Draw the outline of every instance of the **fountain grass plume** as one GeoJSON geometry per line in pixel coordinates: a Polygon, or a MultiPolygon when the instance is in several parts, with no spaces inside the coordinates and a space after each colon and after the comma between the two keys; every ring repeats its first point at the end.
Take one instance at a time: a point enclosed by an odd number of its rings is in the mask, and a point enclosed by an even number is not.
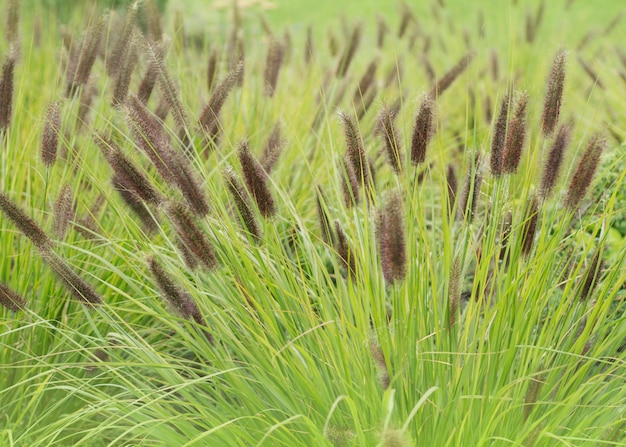
{"type": "Polygon", "coordinates": [[[51,167],[55,163],[57,156],[58,143],[61,126],[61,109],[60,102],[56,101],[49,105],[46,114],[42,136],[41,151],[41,157],[42,161],[47,167],[51,167]]]}
{"type": "Polygon", "coordinates": [[[576,210],[585,196],[598,166],[599,160],[606,143],[605,139],[599,135],[593,135],[590,139],[586,148],[578,164],[570,183],[565,200],[565,206],[572,211],[576,210]]]}
{"type": "Polygon", "coordinates": [[[434,124],[434,102],[431,95],[428,94],[423,96],[417,115],[414,122],[411,147],[411,161],[413,165],[425,163],[427,147],[432,137],[434,124]]]}
{"type": "Polygon", "coordinates": [[[241,165],[244,181],[248,190],[256,203],[261,214],[265,217],[269,217],[275,214],[276,210],[276,206],[268,182],[268,175],[260,164],[253,156],[246,141],[242,141],[239,145],[237,153],[241,165]]]}

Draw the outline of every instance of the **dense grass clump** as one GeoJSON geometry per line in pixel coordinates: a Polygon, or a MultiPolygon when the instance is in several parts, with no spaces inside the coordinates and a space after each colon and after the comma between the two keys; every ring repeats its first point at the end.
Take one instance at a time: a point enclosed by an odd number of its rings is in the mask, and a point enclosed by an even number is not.
{"type": "Polygon", "coordinates": [[[234,2],[226,11],[217,5],[198,32],[182,14],[161,14],[156,1],[139,2],[119,10],[83,9],[63,25],[57,17],[43,23],[25,1],[4,1],[5,32],[0,51],[0,446],[338,446],[626,445],[626,251],[625,58],[617,7],[606,18],[587,14],[592,8],[582,2],[515,1],[509,3],[440,1],[381,5],[378,16],[354,17],[349,3],[344,17],[311,24],[280,20],[291,3],[266,12],[234,2]]]}

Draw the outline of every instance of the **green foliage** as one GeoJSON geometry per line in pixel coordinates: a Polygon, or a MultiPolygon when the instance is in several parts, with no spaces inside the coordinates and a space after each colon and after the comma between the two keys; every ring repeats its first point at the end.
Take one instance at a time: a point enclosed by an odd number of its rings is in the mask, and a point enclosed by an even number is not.
{"type": "MultiPolygon", "coordinates": [[[[71,13],[64,47],[57,22],[38,24],[24,2],[11,125],[0,137],[0,191],[54,240],[36,247],[20,231],[20,213],[0,212],[0,282],[26,299],[23,311],[0,305],[0,446],[347,446],[626,445],[626,330],[625,157],[622,143],[626,91],[620,75],[626,71],[618,45],[626,37],[610,16],[592,22],[585,2],[513,2],[504,6],[447,0],[418,6],[386,5],[384,23],[367,20],[358,26],[353,16],[314,25],[308,45],[305,27],[280,21],[292,3],[266,13],[270,24],[261,21],[256,9],[228,10],[236,16],[200,31],[185,29],[185,17],[162,21],[167,39],[159,46],[154,17],[135,17],[147,26],[127,41],[121,13],[102,21],[71,13]],[[568,52],[559,122],[572,125],[572,135],[553,195],[544,198],[538,190],[552,140],[541,133],[543,101],[553,58],[559,47],[568,52]],[[508,117],[525,129],[519,168],[493,176],[490,157],[499,105],[508,91],[512,100],[508,117]],[[563,201],[588,141],[597,133],[607,137],[599,167],[579,209],[567,210],[563,201]],[[42,164],[40,147],[49,105],[58,101],[62,113],[56,161],[42,164]],[[154,70],[156,85],[145,105],[137,98],[111,105],[128,66],[131,94],[139,91],[146,72],[154,70]],[[85,85],[70,91],[76,69],[88,58],[76,50],[86,36],[99,42],[85,85]],[[60,262],[94,289],[104,303],[90,306],[80,300],[60,262]],[[337,76],[351,38],[356,51],[343,79],[337,76]],[[212,50],[217,54],[217,79],[207,87],[207,63],[212,50]],[[525,119],[513,112],[524,90],[528,96],[525,119]],[[277,85],[269,97],[264,74],[277,72],[277,85]],[[592,80],[577,59],[591,60],[598,77],[592,80]],[[66,234],[54,234],[62,217],[70,222],[66,234]],[[327,30],[336,38],[337,53],[332,55],[327,30]],[[428,104],[427,119],[416,119],[422,104],[428,104]],[[381,47],[376,34],[390,26],[381,47]],[[411,144],[424,151],[412,160],[411,144]]],[[[0,43],[2,58],[10,44],[0,43]]]]}

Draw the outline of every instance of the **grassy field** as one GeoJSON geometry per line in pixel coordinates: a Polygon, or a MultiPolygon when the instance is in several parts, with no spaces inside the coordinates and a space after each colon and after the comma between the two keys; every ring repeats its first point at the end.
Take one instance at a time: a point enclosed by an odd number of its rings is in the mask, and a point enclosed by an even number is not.
{"type": "Polygon", "coordinates": [[[162,15],[151,0],[113,10],[76,3],[70,13],[51,2],[5,0],[0,57],[0,446],[577,446],[626,445],[626,151],[626,58],[621,1],[533,1],[331,2],[327,0],[256,2],[170,2],[162,15]]]}

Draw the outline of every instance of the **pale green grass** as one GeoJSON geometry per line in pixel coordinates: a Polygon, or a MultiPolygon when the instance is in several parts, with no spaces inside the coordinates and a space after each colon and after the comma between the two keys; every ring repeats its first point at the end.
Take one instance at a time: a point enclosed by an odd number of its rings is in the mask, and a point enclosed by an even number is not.
{"type": "MultiPolygon", "coordinates": [[[[578,42],[591,29],[603,30],[621,6],[609,1],[601,8],[578,0],[566,14],[562,2],[548,3],[537,43],[530,45],[523,40],[525,1],[477,3],[447,1],[441,24],[423,18],[425,32],[433,33],[432,63],[439,77],[467,51],[461,30],[467,27],[476,56],[470,68],[437,101],[436,134],[429,147],[425,179],[419,185],[416,176],[426,168],[405,164],[404,174],[396,177],[380,155],[381,141],[372,133],[379,104],[405,94],[397,123],[406,152],[421,93],[430,87],[418,52],[391,34],[383,50],[376,49],[374,13],[381,2],[284,2],[264,13],[280,35],[287,25],[295,45],[281,72],[275,98],[263,97],[262,74],[267,43],[255,9],[243,13],[247,44],[244,87],[234,90],[222,113],[223,137],[217,152],[191,158],[211,203],[211,214],[199,222],[215,248],[221,268],[211,272],[187,269],[177,247],[175,232],[160,208],[160,230],[149,236],[110,185],[111,170],[88,134],[93,130],[119,133],[123,151],[144,168],[150,165],[133,141],[121,112],[110,107],[111,82],[99,60],[92,75],[98,89],[88,129],[75,128],[78,100],[65,101],[63,144],[74,159],[45,169],[38,154],[46,104],[63,96],[65,77],[57,58],[62,48],[56,22],[44,22],[42,47],[31,44],[32,16],[23,17],[21,58],[16,68],[15,117],[0,151],[0,188],[50,232],[54,199],[65,182],[73,187],[78,217],[86,217],[100,193],[106,198],[92,235],[72,229],[54,248],[104,297],[104,306],[86,309],[63,289],[29,241],[0,213],[0,280],[27,298],[29,308],[16,314],[0,308],[0,445],[15,446],[450,446],[569,446],[626,445],[626,392],[624,295],[626,247],[614,224],[626,213],[624,149],[608,134],[609,125],[623,139],[626,89],[615,48],[626,36],[620,27],[591,41],[579,54],[593,62],[607,89],[596,88],[576,60],[578,42]],[[450,219],[446,211],[444,172],[453,162],[460,185],[475,153],[482,152],[487,169],[492,127],[484,118],[484,96],[489,95],[493,110],[509,84],[530,94],[529,130],[519,173],[495,181],[486,168],[477,213],[471,223],[450,219]],[[540,135],[541,107],[551,60],[559,46],[570,51],[561,121],[574,120],[573,137],[555,196],[543,204],[531,257],[520,255],[524,202],[537,189],[548,144],[540,135]],[[263,239],[257,245],[243,233],[221,175],[227,165],[239,172],[236,144],[246,137],[257,156],[276,121],[281,121],[287,146],[270,178],[278,209],[277,216],[262,221],[263,239]],[[359,124],[368,155],[376,159],[378,189],[372,203],[345,208],[339,163],[346,148],[337,110],[353,112],[352,96],[362,72],[374,56],[380,57],[379,81],[403,59],[401,82],[383,90],[359,124]],[[383,280],[375,232],[376,209],[393,190],[402,196],[408,264],[406,280],[390,286],[383,280]],[[321,104],[316,101],[326,71],[338,62],[329,55],[325,33],[329,27],[341,39],[340,13],[349,21],[364,19],[363,42],[350,69],[347,94],[339,105],[332,103],[341,83],[331,81],[321,104]],[[582,218],[566,213],[561,204],[565,189],[591,133],[607,133],[607,153],[585,205],[590,207],[582,218]],[[197,303],[217,344],[210,345],[198,325],[174,315],[162,299],[145,263],[153,255],[197,303]],[[346,278],[334,249],[323,242],[316,209],[315,186],[323,186],[327,213],[344,227],[356,256],[358,278],[346,278]],[[588,302],[577,300],[580,279],[597,247],[605,249],[606,271],[588,302]],[[461,291],[471,293],[451,329],[448,325],[450,277],[454,258],[462,263],[461,291]],[[500,225],[509,209],[513,215],[510,267],[491,262],[499,255],[500,225]],[[303,63],[305,27],[314,23],[316,51],[312,66],[303,63]],[[390,377],[389,388],[383,389],[371,345],[379,345],[390,377]],[[500,54],[500,78],[494,81],[487,69],[491,47],[500,54]],[[476,10],[485,10],[485,39],[476,37],[476,10]],[[542,383],[534,400],[528,391],[538,380],[542,383]],[[310,129],[316,113],[323,114],[318,129],[310,129]],[[459,153],[456,132],[465,149],[459,153]]],[[[209,95],[205,83],[206,50],[176,46],[179,36],[170,25],[166,31],[175,40],[166,59],[193,124],[209,95]]],[[[206,45],[223,48],[230,22],[225,19],[206,36],[206,45]]],[[[181,197],[149,167],[148,174],[162,193],[178,201],[181,197]]],[[[398,18],[396,3],[381,11],[396,33],[398,18]]],[[[86,17],[74,17],[71,30],[81,30],[86,17]]],[[[217,77],[224,77],[228,63],[222,60],[217,77]]],[[[166,120],[174,140],[176,133],[171,116],[166,120]]],[[[130,90],[135,91],[140,78],[136,72],[130,90]]]]}

